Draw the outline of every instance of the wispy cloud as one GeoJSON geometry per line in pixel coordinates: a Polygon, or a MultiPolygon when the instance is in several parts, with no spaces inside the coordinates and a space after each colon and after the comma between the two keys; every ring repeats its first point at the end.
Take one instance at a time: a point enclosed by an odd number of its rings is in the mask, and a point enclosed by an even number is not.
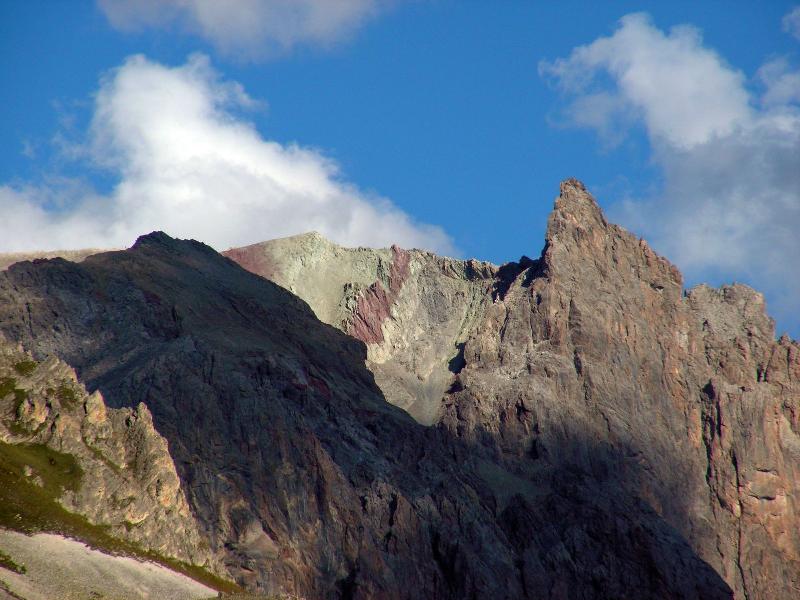
{"type": "Polygon", "coordinates": [[[388,4],[388,0],[238,0],[231,2],[216,0],[98,0],[98,4],[113,27],[123,31],[138,31],[148,28],[172,28],[199,36],[209,41],[222,53],[240,58],[255,59],[286,52],[300,44],[331,46],[348,38],[366,21],[375,16],[388,4]]]}
{"type": "MultiPolygon", "coordinates": [[[[539,73],[551,79],[569,100],[564,118],[576,126],[595,128],[601,136],[618,135],[631,125],[642,125],[650,141],[653,162],[662,168],[664,187],[655,197],[629,198],[611,208],[617,220],[648,237],[660,250],[679,264],[693,280],[722,278],[743,280],[766,290],[773,310],[785,327],[800,328],[796,299],[800,293],[800,271],[795,262],[800,253],[800,142],[800,72],[784,57],[764,65],[752,82],[705,45],[698,29],[686,25],[663,32],[644,14],[624,16],[614,34],[575,48],[568,57],[541,63],[539,73]],[[597,97],[609,98],[602,103],[593,102],[597,97]]],[[[794,10],[783,22],[793,23],[794,10]]]]}
{"type": "Polygon", "coordinates": [[[438,227],[417,223],[386,199],[367,195],[343,179],[335,163],[315,150],[266,140],[241,114],[259,105],[237,83],[223,80],[203,55],[194,55],[184,66],[168,67],[135,55],[104,77],[96,96],[92,123],[82,142],[69,148],[72,156],[82,156],[88,167],[106,169],[117,182],[107,196],[78,181],[0,186],[0,250],[127,246],[140,234],[159,229],[180,237],[193,237],[220,249],[313,230],[345,245],[385,246],[392,243],[452,253],[450,238],[438,227]]]}
{"type": "Polygon", "coordinates": [[[798,39],[800,39],[800,6],[797,6],[783,17],[782,21],[783,29],[798,39]]]}

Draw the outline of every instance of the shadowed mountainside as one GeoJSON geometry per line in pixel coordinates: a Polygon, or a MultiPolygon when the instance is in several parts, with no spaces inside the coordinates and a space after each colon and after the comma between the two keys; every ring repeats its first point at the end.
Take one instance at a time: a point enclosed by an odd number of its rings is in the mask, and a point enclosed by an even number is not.
{"type": "MultiPolygon", "coordinates": [[[[489,447],[505,468],[540,490],[564,482],[564,470],[576,469],[601,483],[624,488],[613,493],[641,498],[680,533],[723,576],[739,598],[790,598],[800,593],[800,517],[797,506],[800,456],[800,350],[787,336],[775,342],[773,321],[765,314],[763,296],[745,286],[698,287],[684,294],[680,272],[636,237],[606,221],[596,203],[579,181],[564,182],[549,221],[542,258],[496,267],[472,261],[455,261],[416,251],[339,248],[313,234],[272,241],[226,252],[245,267],[275,280],[307,300],[321,318],[360,338],[368,345],[369,364],[387,398],[423,422],[433,422],[470,446],[489,447]],[[424,373],[443,372],[446,366],[454,373],[435,381],[435,393],[416,396],[424,409],[406,402],[395,381],[431,382],[424,373]],[[387,367],[395,372],[394,380],[383,375],[387,367]],[[352,327],[365,319],[371,328],[352,327]]],[[[520,536],[526,577],[542,559],[541,530],[532,522],[520,536]]],[[[537,504],[517,499],[511,505],[520,528],[537,504]]],[[[493,489],[498,496],[514,496],[501,477],[493,489]]]]}
{"type": "Polygon", "coordinates": [[[420,250],[353,248],[338,247],[315,232],[229,250],[223,253],[247,269],[277,283],[306,301],[319,318],[364,342],[368,351],[368,365],[387,400],[409,412],[419,423],[429,425],[438,421],[442,413],[442,398],[452,382],[452,373],[459,368],[463,346],[476,321],[492,300],[492,288],[497,284],[498,268],[489,263],[472,260],[465,261],[441,257],[420,250]]]}
{"type": "Polygon", "coordinates": [[[43,251],[0,253],[0,270],[4,270],[13,264],[24,261],[30,261],[40,259],[61,258],[75,262],[80,262],[89,256],[109,250],[91,249],[83,249],[79,250],[43,251]]]}
{"type": "MultiPolygon", "coordinates": [[[[600,413],[586,391],[590,356],[576,360],[574,349],[592,329],[572,319],[548,329],[529,316],[523,325],[509,326],[513,311],[532,314],[531,288],[550,285],[553,239],[543,257],[498,271],[463,348],[463,363],[451,372],[436,427],[424,427],[385,400],[366,365],[365,344],[318,320],[306,304],[281,287],[252,274],[202,244],[155,233],[141,238],[131,250],[94,255],[77,265],[60,259],[16,264],[0,275],[0,330],[8,339],[22,343],[38,360],[54,354],[74,367],[89,390],[99,390],[112,407],[148,405],[157,431],[166,438],[191,509],[211,549],[241,584],[260,591],[291,593],[310,598],[730,598],[732,593],[720,576],[691,548],[692,507],[677,501],[666,512],[642,482],[653,480],[653,453],[661,448],[646,435],[619,439],[591,425],[600,413]],[[548,345],[554,350],[539,363],[532,362],[531,353],[548,345]],[[578,331],[566,347],[563,326],[578,331]]],[[[680,450],[676,450],[675,468],[656,471],[665,490],[678,490],[684,475],[680,450]]],[[[400,264],[388,280],[388,295],[403,293],[390,280],[405,269],[400,264]]]]}

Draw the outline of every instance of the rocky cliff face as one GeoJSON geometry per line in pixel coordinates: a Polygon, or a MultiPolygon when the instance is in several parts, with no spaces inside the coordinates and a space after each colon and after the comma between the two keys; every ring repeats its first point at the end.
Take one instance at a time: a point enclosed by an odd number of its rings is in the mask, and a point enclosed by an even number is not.
{"type": "MultiPolygon", "coordinates": [[[[523,270],[487,312],[464,348],[466,365],[458,377],[459,390],[445,400],[448,406],[442,424],[462,439],[489,439],[503,456],[512,458],[526,452],[525,468],[531,471],[570,468],[641,499],[674,527],[706,562],[716,568],[739,598],[792,598],[800,588],[798,489],[798,345],[787,338],[775,342],[773,322],[764,312],[763,296],[742,285],[713,290],[702,286],[683,296],[680,273],[639,239],[606,222],[595,202],[578,181],[565,181],[549,222],[545,249],[539,262],[523,270]]],[[[538,554],[534,542],[526,552],[538,554]]],[[[523,516],[534,504],[527,500],[523,516]]]]}
{"type": "MultiPolygon", "coordinates": [[[[64,486],[55,500],[70,512],[85,517],[90,524],[101,526],[113,537],[131,542],[142,551],[219,571],[190,511],[165,439],[154,429],[150,412],[144,403],[132,408],[109,409],[99,391],[89,394],[78,382],[74,370],[53,355],[39,363],[0,337],[0,439],[6,448],[18,447],[32,456],[45,447],[65,456],[71,465],[71,484],[64,486]]],[[[28,523],[24,514],[16,515],[23,530],[36,530],[47,525],[41,521],[51,521],[59,532],[58,519],[43,506],[36,516],[36,522],[28,523]]],[[[29,464],[24,466],[23,481],[13,483],[21,488],[30,485],[47,489],[47,475],[29,464]]],[[[39,495],[31,495],[23,504],[41,502],[39,495]]],[[[4,450],[2,469],[17,467],[6,463],[4,450]]],[[[76,529],[66,529],[64,533],[75,535],[76,529]]],[[[54,455],[49,457],[49,465],[55,465],[54,455]]],[[[6,502],[4,489],[0,495],[6,502]]]]}
{"type": "Polygon", "coordinates": [[[492,291],[499,269],[487,262],[454,260],[418,250],[353,248],[345,248],[332,243],[315,232],[230,250],[222,253],[250,271],[274,281],[306,301],[319,319],[366,343],[369,367],[387,400],[405,410],[420,423],[430,425],[439,420],[442,410],[442,398],[452,381],[452,374],[461,367],[463,346],[478,317],[492,300],[492,291]]]}
{"type": "Polygon", "coordinates": [[[366,352],[362,343],[317,320],[306,304],[276,285],[247,272],[200,243],[174,241],[161,233],[143,237],[131,251],[96,255],[79,264],[58,260],[16,264],[0,278],[0,330],[32,351],[37,358],[56,353],[75,367],[90,389],[100,389],[109,404],[120,406],[148,404],[157,430],[166,437],[191,506],[212,549],[241,584],[268,592],[287,592],[309,597],[452,598],[465,585],[511,597],[504,589],[515,569],[501,532],[475,490],[483,485],[453,465],[448,444],[436,430],[426,429],[384,400],[364,364],[366,352]],[[463,551],[439,556],[439,545],[463,538],[463,551]],[[462,518],[470,522],[469,532],[459,529],[462,518]]]}
{"type": "Polygon", "coordinates": [[[799,586],[797,488],[800,350],[788,337],[776,341],[760,295],[743,286],[683,292],[678,270],[624,230],[609,224],[581,183],[562,183],[541,257],[502,266],[451,260],[416,251],[342,249],[313,234],[230,251],[226,255],[287,289],[248,272],[199,243],[173,240],[160,233],[143,237],[130,251],[94,255],[78,265],[59,260],[17,264],[0,276],[0,331],[41,359],[54,354],[75,367],[82,381],[114,407],[149,406],[156,430],[165,437],[203,538],[237,581],[253,589],[319,598],[795,598],[799,586]]]}
{"type": "MultiPolygon", "coordinates": [[[[316,256],[331,264],[324,252],[294,240],[280,240],[229,252],[242,265],[296,291],[325,319],[331,305],[346,306],[351,312],[327,320],[365,341],[372,356],[386,357],[392,368],[413,376],[413,346],[391,343],[396,331],[408,332],[407,323],[421,323],[436,332],[435,305],[459,322],[458,333],[436,347],[464,349],[450,364],[456,366],[427,399],[426,415],[467,445],[491,448],[506,470],[533,484],[526,495],[500,476],[492,489],[516,526],[528,590],[555,586],[552,565],[542,568],[541,526],[532,516],[548,494],[564,507],[574,504],[562,489],[566,470],[573,470],[603,488],[622,490],[627,497],[641,500],[681,534],[742,598],[789,598],[800,591],[796,500],[798,489],[798,345],[787,338],[777,341],[761,295],[741,285],[714,290],[701,286],[684,295],[680,273],[639,239],[606,221],[596,203],[578,181],[564,182],[548,225],[545,248],[539,260],[508,264],[501,268],[438,258],[411,251],[413,283],[405,294],[406,281],[380,277],[402,252],[333,249],[333,255],[371,256],[372,289],[350,283],[351,269],[339,265],[335,291],[322,298],[306,292],[328,276],[312,267],[316,256]],[[349,327],[378,296],[386,305],[368,330],[349,327]],[[455,275],[470,292],[453,296],[450,278],[455,275]],[[340,299],[354,290],[357,300],[342,303],[340,299]]],[[[407,408],[381,374],[382,364],[369,361],[388,400],[407,408]]],[[[582,534],[576,541],[578,552],[589,551],[593,541],[582,534]]],[[[612,510],[600,499],[599,511],[612,510]]],[[[587,577],[603,581],[604,577],[594,572],[587,577]]]]}

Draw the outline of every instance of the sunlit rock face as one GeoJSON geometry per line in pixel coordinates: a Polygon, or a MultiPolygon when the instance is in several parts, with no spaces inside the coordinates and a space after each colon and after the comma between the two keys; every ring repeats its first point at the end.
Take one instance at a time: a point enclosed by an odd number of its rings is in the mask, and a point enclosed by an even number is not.
{"type": "MultiPolygon", "coordinates": [[[[785,338],[775,342],[773,321],[765,314],[763,296],[742,285],[715,290],[702,286],[683,295],[679,271],[640,240],[606,221],[594,200],[578,181],[566,181],[550,217],[542,258],[512,281],[502,298],[488,309],[464,348],[465,367],[458,376],[459,391],[449,396],[442,425],[467,440],[490,439],[503,457],[526,452],[531,460],[522,462],[530,479],[562,480],[558,470],[568,466],[644,501],[685,538],[700,557],[712,566],[740,598],[791,598],[796,592],[800,575],[797,499],[800,488],[797,408],[800,397],[797,344],[785,338]]],[[[530,551],[536,554],[536,530],[529,529],[530,551]]]]}
{"type": "Polygon", "coordinates": [[[761,295],[743,286],[683,291],[680,273],[638,238],[609,223],[582,183],[565,180],[549,221],[542,256],[504,265],[449,259],[414,250],[340,248],[314,233],[228,251],[225,258],[201,244],[156,233],[141,238],[131,250],[92,256],[79,265],[60,260],[17,264],[0,275],[0,331],[41,359],[53,354],[75,367],[81,380],[113,407],[149,406],[155,430],[166,439],[190,508],[212,553],[240,583],[254,590],[313,598],[791,598],[798,587],[798,415],[800,352],[792,339],[776,340],[761,295]]]}
{"type": "Polygon", "coordinates": [[[498,268],[485,262],[444,258],[420,250],[353,248],[345,248],[332,243],[315,232],[230,250],[223,253],[247,269],[277,283],[306,301],[319,319],[366,343],[369,367],[386,399],[405,410],[420,423],[429,425],[439,420],[443,409],[442,399],[452,382],[453,375],[462,365],[463,346],[486,305],[492,302],[498,268]]]}
{"type": "MultiPolygon", "coordinates": [[[[57,493],[56,501],[69,511],[85,517],[91,524],[103,527],[114,537],[131,542],[139,549],[223,574],[225,569],[213,557],[188,504],[165,439],[154,429],[151,415],[146,405],[140,404],[133,408],[108,408],[100,392],[88,393],[78,381],[74,370],[53,355],[38,364],[18,348],[0,337],[0,443],[24,448],[44,446],[67,456],[74,472],[69,474],[72,481],[57,493]]],[[[48,474],[38,472],[38,465],[26,465],[23,471],[28,483],[44,487],[48,474]]],[[[26,530],[30,524],[20,515],[20,525],[26,530]]],[[[41,524],[39,519],[33,524],[37,529],[41,524]]]]}
{"type": "MultiPolygon", "coordinates": [[[[549,221],[542,257],[498,267],[473,261],[455,261],[416,251],[339,248],[314,233],[229,251],[228,256],[300,295],[320,318],[362,339],[370,350],[368,363],[387,399],[424,423],[434,423],[470,444],[489,446],[541,493],[567,464],[607,485],[621,485],[629,495],[642,499],[686,538],[740,597],[790,597],[798,582],[797,455],[798,348],[788,337],[777,341],[761,295],[741,284],[714,290],[702,285],[684,294],[678,270],[625,230],[607,222],[597,204],[579,181],[564,181],[549,221]]],[[[515,486],[500,478],[493,492],[509,501],[515,497],[515,486]]],[[[537,553],[536,532],[531,528],[525,553],[537,553]]]]}

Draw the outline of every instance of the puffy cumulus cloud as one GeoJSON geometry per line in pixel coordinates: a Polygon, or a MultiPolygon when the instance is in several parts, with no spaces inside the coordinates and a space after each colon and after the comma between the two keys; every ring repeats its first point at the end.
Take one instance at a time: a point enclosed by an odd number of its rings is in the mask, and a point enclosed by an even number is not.
{"type": "Polygon", "coordinates": [[[650,142],[652,160],[663,172],[663,186],[654,196],[622,198],[610,208],[614,218],[643,235],[681,267],[690,280],[742,280],[765,291],[773,313],[778,317],[779,326],[800,332],[800,316],[796,310],[800,287],[800,235],[800,72],[782,57],[764,65],[751,81],[722,60],[716,52],[705,46],[698,30],[684,25],[663,33],[645,15],[637,14],[624,17],[612,35],[574,49],[568,57],[540,64],[540,72],[551,79],[568,98],[565,119],[573,125],[594,128],[602,137],[634,124],[642,126],[650,142]],[[595,98],[609,98],[598,105],[595,98]]]}
{"type": "Polygon", "coordinates": [[[389,0],[237,0],[233,3],[214,0],[98,0],[98,4],[113,27],[123,31],[136,31],[148,28],[163,28],[172,26],[203,37],[224,53],[245,58],[255,58],[286,51],[301,43],[329,46],[345,39],[367,20],[375,15],[389,0]]]}
{"type": "Polygon", "coordinates": [[[0,246],[4,251],[128,246],[141,234],[158,229],[179,237],[193,237],[220,249],[315,230],[344,245],[384,246],[393,243],[447,253],[453,250],[449,237],[438,227],[416,223],[387,199],[369,196],[342,180],[336,164],[316,151],[295,145],[283,145],[263,138],[253,125],[239,116],[240,112],[257,105],[238,84],[222,80],[203,56],[196,55],[183,66],[170,68],[135,55],[103,79],[95,101],[93,118],[86,140],[71,152],[81,154],[92,166],[109,170],[117,182],[110,193],[102,196],[76,181],[58,181],[40,185],[0,185],[0,246]]]}
{"type": "Polygon", "coordinates": [[[757,77],[764,86],[765,91],[760,100],[763,105],[779,107],[800,101],[800,70],[793,70],[785,56],[768,62],[758,70],[757,77]]]}
{"type": "Polygon", "coordinates": [[[747,93],[743,88],[744,75],[726,67],[716,53],[703,47],[699,32],[695,28],[684,26],[675,28],[667,35],[654,28],[645,14],[633,14],[623,18],[616,34],[575,49],[568,58],[539,63],[540,73],[554,79],[562,91],[578,96],[568,114],[574,122],[608,131],[618,130],[616,119],[635,117],[642,119],[653,137],[678,147],[687,147],[708,141],[711,137],[729,134],[742,122],[750,118],[747,93]],[[602,75],[611,76],[615,86],[602,88],[602,75]]]}
{"type": "Polygon", "coordinates": [[[783,29],[798,39],[800,39],[800,6],[797,6],[783,17],[782,21],[783,29]]]}

